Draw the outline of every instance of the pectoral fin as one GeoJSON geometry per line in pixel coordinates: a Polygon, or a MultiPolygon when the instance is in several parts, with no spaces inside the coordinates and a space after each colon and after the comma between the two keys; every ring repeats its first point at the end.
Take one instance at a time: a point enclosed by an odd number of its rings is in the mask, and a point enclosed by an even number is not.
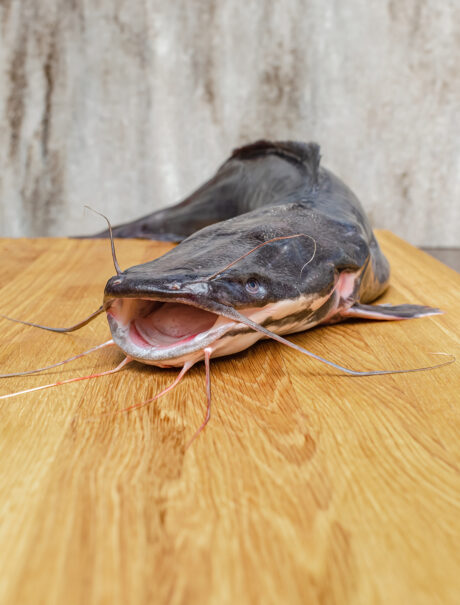
{"type": "Polygon", "coordinates": [[[347,318],[386,320],[397,320],[417,318],[432,315],[442,314],[443,312],[439,309],[426,306],[412,304],[392,305],[388,304],[374,305],[369,305],[357,303],[342,313],[342,317],[347,318]]]}

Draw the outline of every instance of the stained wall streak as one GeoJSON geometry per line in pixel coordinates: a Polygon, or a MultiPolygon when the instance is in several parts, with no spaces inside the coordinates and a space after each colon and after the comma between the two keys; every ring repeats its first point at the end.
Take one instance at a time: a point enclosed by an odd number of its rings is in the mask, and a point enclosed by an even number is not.
{"type": "Polygon", "coordinates": [[[207,178],[234,147],[261,137],[316,140],[322,144],[324,161],[356,190],[377,226],[390,229],[416,244],[430,246],[460,246],[459,127],[459,5],[453,0],[410,0],[373,3],[355,0],[346,3],[318,0],[243,1],[228,3],[206,0],[173,2],[116,0],[26,3],[12,0],[0,2],[0,235],[59,235],[94,232],[102,227],[92,215],[83,213],[83,205],[89,203],[119,222],[175,202],[207,178]]]}

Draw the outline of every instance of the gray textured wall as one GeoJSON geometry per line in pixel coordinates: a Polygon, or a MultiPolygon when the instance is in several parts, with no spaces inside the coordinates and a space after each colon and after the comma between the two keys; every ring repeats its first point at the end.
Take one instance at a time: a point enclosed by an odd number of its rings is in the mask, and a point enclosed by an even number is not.
{"type": "Polygon", "coordinates": [[[0,235],[62,235],[96,231],[105,227],[99,218],[81,209],[86,202],[109,215],[115,224],[178,200],[209,176],[234,146],[259,138],[315,140],[321,144],[324,163],[339,174],[359,194],[376,227],[389,228],[417,245],[460,245],[459,34],[459,2],[446,0],[313,0],[245,1],[192,0],[0,0],[0,235]]]}

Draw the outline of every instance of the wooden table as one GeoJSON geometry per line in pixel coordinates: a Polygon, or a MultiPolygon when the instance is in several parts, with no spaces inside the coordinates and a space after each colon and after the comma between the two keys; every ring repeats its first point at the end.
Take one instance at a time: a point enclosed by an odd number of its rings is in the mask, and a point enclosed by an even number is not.
{"type": "MultiPolygon", "coordinates": [[[[111,411],[144,400],[172,381],[177,372],[135,365],[115,375],[71,384],[0,401],[0,603],[5,604],[280,604],[455,604],[460,600],[459,545],[459,434],[460,362],[428,372],[356,378],[346,376],[276,343],[266,341],[235,357],[211,362],[214,413],[209,426],[185,455],[183,446],[204,417],[204,365],[195,366],[175,390],[151,406],[130,414],[114,415],[111,411]]],[[[444,360],[428,353],[439,351],[460,356],[459,314],[460,275],[385,231],[378,235],[393,267],[392,285],[383,300],[396,303],[408,301],[442,307],[446,315],[404,322],[352,322],[321,328],[290,337],[318,354],[357,369],[385,369],[428,365],[444,360]]],[[[92,240],[0,240],[0,313],[59,326],[75,322],[99,306],[105,281],[113,273],[108,242],[92,240]]],[[[0,371],[24,371],[69,357],[109,338],[106,320],[102,317],[73,334],[53,334],[1,320],[0,371]]],[[[42,375],[1,380],[1,394],[114,367],[123,357],[112,347],[42,375]]],[[[119,260],[123,267],[153,259],[171,246],[143,241],[117,242],[119,260]]]]}

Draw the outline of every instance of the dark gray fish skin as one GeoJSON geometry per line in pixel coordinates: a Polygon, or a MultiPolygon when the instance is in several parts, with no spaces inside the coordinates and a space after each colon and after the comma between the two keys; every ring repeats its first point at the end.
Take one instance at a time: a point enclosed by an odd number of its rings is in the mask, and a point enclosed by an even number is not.
{"type": "Polygon", "coordinates": [[[290,203],[257,210],[202,229],[185,240],[175,248],[156,260],[130,268],[107,282],[106,295],[120,297],[158,296],[165,299],[192,298],[195,302],[202,298],[239,308],[249,306],[261,306],[283,299],[295,299],[301,294],[321,295],[329,290],[336,274],[341,271],[358,271],[362,269],[369,255],[369,248],[362,230],[355,225],[332,220],[329,216],[313,211],[304,203],[290,203]],[[269,239],[297,234],[309,236],[277,241],[262,247],[210,280],[210,276],[224,269],[228,264],[269,239]],[[257,280],[260,287],[258,293],[252,294],[247,291],[246,284],[250,278],[257,280]],[[302,273],[302,268],[313,255],[315,248],[317,253],[302,273]]]}
{"type": "Polygon", "coordinates": [[[193,230],[198,223],[212,220],[226,213],[243,213],[205,227],[193,233],[165,255],[150,262],[132,267],[110,279],[105,288],[104,305],[115,342],[130,356],[156,365],[178,365],[203,358],[203,347],[212,347],[215,356],[233,353],[248,347],[262,336],[236,320],[235,311],[279,334],[302,331],[320,323],[333,323],[351,317],[398,319],[434,314],[439,310],[413,305],[390,307],[366,306],[383,292],[389,281],[389,264],[380,249],[359,200],[341,180],[319,165],[319,147],[315,144],[259,142],[236,151],[211,180],[183,203],[150,216],[145,225],[171,225],[169,234],[193,230]],[[274,238],[290,238],[275,241],[254,249],[274,238]]]}
{"type": "MultiPolygon", "coordinates": [[[[307,144],[290,142],[274,143],[261,141],[235,151],[214,177],[188,198],[176,206],[160,211],[129,224],[114,228],[114,237],[150,237],[158,240],[163,236],[172,241],[177,240],[174,234],[191,235],[180,247],[153,262],[157,272],[164,274],[171,271],[179,281],[207,276],[230,262],[229,251],[235,259],[257,245],[271,238],[301,232],[315,239],[318,245],[315,264],[319,268],[317,280],[327,283],[331,277],[326,276],[324,259],[337,270],[357,270],[371,252],[372,274],[365,277],[369,282],[368,289],[372,300],[381,292],[389,277],[389,266],[379,247],[360,202],[347,186],[329,171],[320,166],[319,146],[314,143],[307,144]],[[210,224],[230,218],[216,229],[208,228],[195,232],[202,223],[210,224]],[[259,209],[259,213],[249,211],[259,209]]],[[[264,248],[260,253],[258,265],[273,278],[273,258],[277,259],[279,250],[289,248],[291,255],[288,272],[277,289],[276,296],[288,288],[292,291],[293,281],[297,282],[300,269],[312,252],[312,240],[303,238],[289,242],[280,242],[264,248]]],[[[140,273],[144,273],[148,264],[128,270],[139,286],[140,273]]],[[[310,274],[310,289],[315,289],[314,280],[310,274]]],[[[232,295],[233,301],[237,288],[236,283],[232,295]]],[[[146,280],[152,288],[150,275],[146,280]]]]}

